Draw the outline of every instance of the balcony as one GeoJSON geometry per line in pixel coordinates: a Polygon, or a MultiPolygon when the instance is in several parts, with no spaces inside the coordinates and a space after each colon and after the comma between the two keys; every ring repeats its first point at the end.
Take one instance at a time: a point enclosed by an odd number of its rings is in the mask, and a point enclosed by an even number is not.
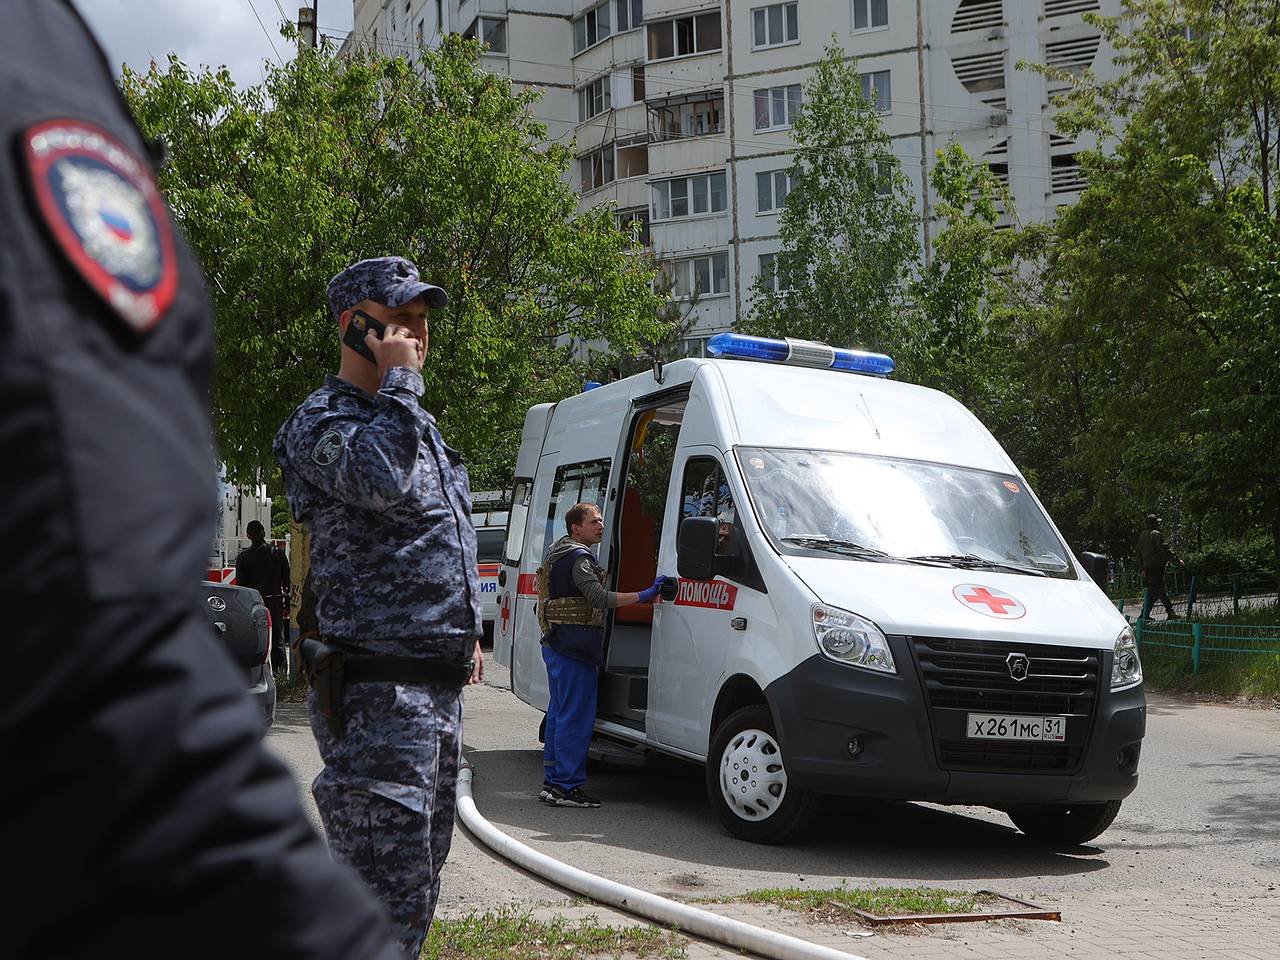
{"type": "Polygon", "coordinates": [[[647,101],[648,133],[650,143],[659,143],[720,134],[724,133],[724,97],[722,93],[709,93],[705,92],[647,101]]]}

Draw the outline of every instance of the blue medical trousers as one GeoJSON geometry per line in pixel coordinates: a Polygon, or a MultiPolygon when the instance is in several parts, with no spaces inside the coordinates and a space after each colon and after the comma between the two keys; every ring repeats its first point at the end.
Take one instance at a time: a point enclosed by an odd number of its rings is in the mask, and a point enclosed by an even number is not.
{"type": "Polygon", "coordinates": [[[598,688],[598,667],[561,655],[543,643],[542,655],[547,668],[550,695],[546,719],[544,749],[544,779],[556,787],[570,791],[585,784],[587,755],[597,710],[598,688]]]}

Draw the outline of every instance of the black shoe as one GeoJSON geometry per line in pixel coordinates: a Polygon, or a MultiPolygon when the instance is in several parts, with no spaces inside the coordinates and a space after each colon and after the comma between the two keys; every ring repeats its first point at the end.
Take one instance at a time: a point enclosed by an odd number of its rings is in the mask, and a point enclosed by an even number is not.
{"type": "Polygon", "coordinates": [[[545,803],[554,803],[553,786],[545,780],[538,795],[538,799],[545,803]]]}
{"type": "Polygon", "coordinates": [[[556,806],[586,808],[597,808],[601,806],[601,801],[589,795],[579,787],[567,792],[562,788],[555,786],[551,786],[551,802],[556,806]]]}

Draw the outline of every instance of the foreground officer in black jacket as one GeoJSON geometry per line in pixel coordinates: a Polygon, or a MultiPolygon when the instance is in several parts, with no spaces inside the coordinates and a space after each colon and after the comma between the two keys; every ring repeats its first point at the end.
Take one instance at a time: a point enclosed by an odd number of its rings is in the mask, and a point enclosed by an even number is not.
{"type": "Polygon", "coordinates": [[[0,691],[0,751],[8,774],[0,798],[0,845],[7,875],[0,901],[0,956],[363,958],[396,956],[377,907],[344,869],[334,865],[300,810],[291,776],[261,747],[262,723],[231,663],[210,634],[198,588],[214,527],[214,474],[207,418],[212,329],[199,268],[175,229],[155,188],[145,144],[129,118],[103,57],[67,0],[11,0],[0,5],[0,130],[7,152],[0,166],[0,550],[0,608],[5,616],[0,691]]]}

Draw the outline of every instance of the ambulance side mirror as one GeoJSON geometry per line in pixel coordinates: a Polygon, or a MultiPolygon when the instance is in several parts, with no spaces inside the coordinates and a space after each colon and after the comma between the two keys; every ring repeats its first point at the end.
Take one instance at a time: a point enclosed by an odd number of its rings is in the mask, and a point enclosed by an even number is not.
{"type": "Polygon", "coordinates": [[[1079,557],[1080,563],[1093,581],[1101,588],[1105,590],[1110,580],[1109,559],[1101,554],[1089,552],[1080,552],[1079,557]]]}
{"type": "Polygon", "coordinates": [[[716,571],[716,549],[718,534],[718,520],[714,517],[687,517],[682,520],[678,531],[677,552],[677,566],[679,576],[684,579],[699,580],[709,580],[714,578],[716,571]]]}

